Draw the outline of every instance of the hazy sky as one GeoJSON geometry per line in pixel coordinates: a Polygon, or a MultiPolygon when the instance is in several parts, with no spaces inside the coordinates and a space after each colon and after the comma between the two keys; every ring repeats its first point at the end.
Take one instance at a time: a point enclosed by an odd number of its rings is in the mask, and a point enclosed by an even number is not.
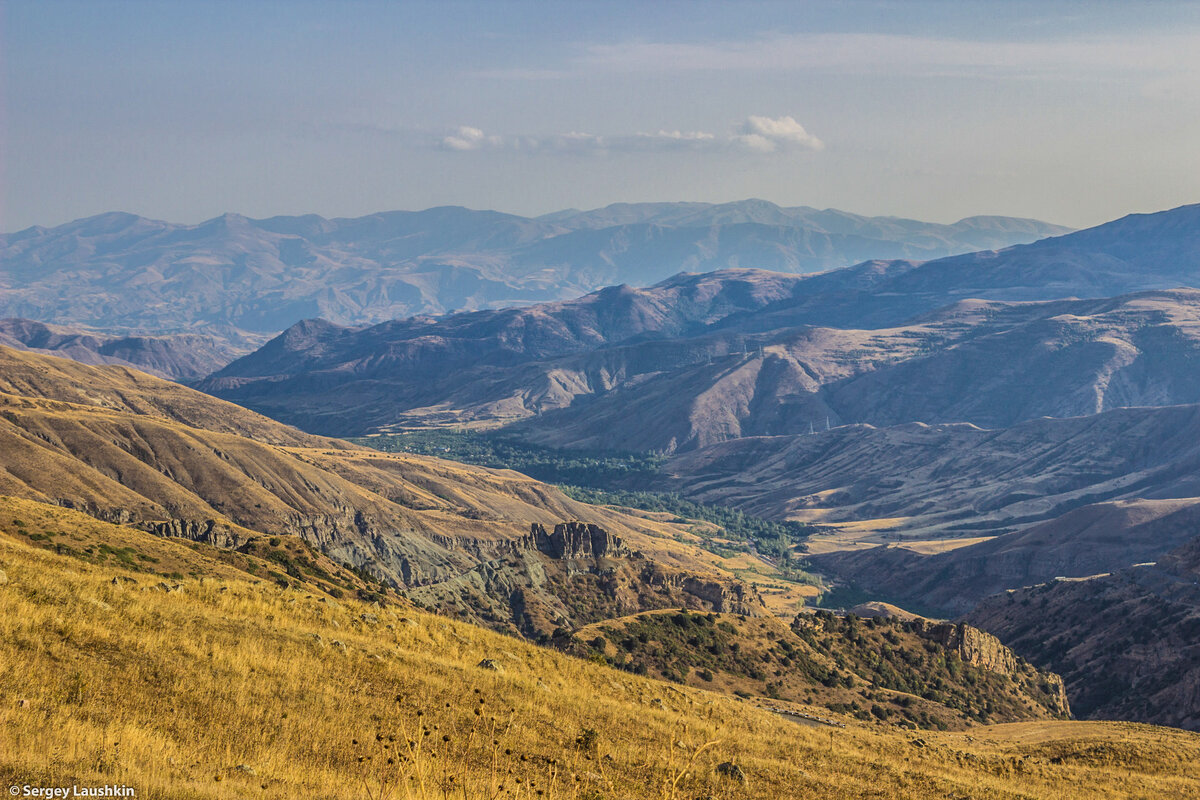
{"type": "Polygon", "coordinates": [[[1200,201],[1200,4],[1156,2],[552,2],[353,2],[0,0],[2,96],[0,103],[0,231],[47,225],[114,209],[190,223],[231,210],[254,216],[306,213],[340,216],[453,204],[530,214],[623,201],[768,199],[775,202],[946,221],[983,213],[1030,216],[1073,226],[1200,201]]]}

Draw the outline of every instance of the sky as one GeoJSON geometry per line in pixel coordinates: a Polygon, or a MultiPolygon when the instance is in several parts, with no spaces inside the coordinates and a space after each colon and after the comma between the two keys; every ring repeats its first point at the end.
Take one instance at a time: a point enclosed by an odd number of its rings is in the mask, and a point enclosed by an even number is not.
{"type": "Polygon", "coordinates": [[[729,201],[754,197],[780,203],[946,222],[981,213],[1031,217],[1075,227],[1200,201],[1200,3],[945,0],[941,2],[629,2],[592,0],[451,2],[204,0],[143,1],[0,0],[0,232],[119,210],[189,224],[232,211],[254,217],[311,213],[331,217],[452,204],[528,215],[638,201],[729,201]]]}

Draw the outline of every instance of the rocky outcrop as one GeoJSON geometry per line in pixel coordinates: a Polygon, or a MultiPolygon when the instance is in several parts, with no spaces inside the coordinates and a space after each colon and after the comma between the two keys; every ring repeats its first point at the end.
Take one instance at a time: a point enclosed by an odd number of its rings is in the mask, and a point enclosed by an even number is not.
{"type": "MultiPolygon", "coordinates": [[[[917,634],[940,645],[949,651],[957,654],[964,664],[1016,678],[1030,671],[1030,667],[1009,648],[993,635],[964,623],[931,623],[927,621],[917,620],[912,623],[917,634]]],[[[1059,713],[1069,714],[1069,705],[1063,680],[1057,673],[1045,672],[1040,677],[1043,690],[1049,694],[1059,713]]]]}
{"type": "Polygon", "coordinates": [[[765,614],[765,602],[755,589],[739,582],[727,582],[680,572],[668,572],[655,566],[647,566],[642,575],[642,580],[649,585],[681,591],[700,600],[706,609],[720,613],[731,613],[746,616],[761,616],[765,614]]]}
{"type": "Polygon", "coordinates": [[[234,530],[211,519],[202,521],[179,519],[172,519],[164,521],[152,521],[143,523],[141,527],[154,535],[181,538],[208,544],[223,548],[232,549],[239,547],[247,541],[248,537],[240,535],[234,530]]]}
{"type": "Polygon", "coordinates": [[[80,503],[67,498],[58,498],[54,502],[63,508],[79,511],[102,521],[119,525],[128,524],[134,520],[134,514],[127,508],[118,508],[102,507],[92,503],[80,503]]]}
{"type": "Polygon", "coordinates": [[[548,533],[543,525],[536,523],[531,524],[531,534],[537,550],[556,559],[627,558],[633,555],[619,537],[596,525],[579,522],[569,522],[556,524],[552,532],[548,533]]]}
{"type": "Polygon", "coordinates": [[[1017,669],[1017,658],[1013,652],[992,635],[963,623],[937,623],[925,625],[923,629],[918,631],[923,637],[939,644],[951,651],[956,652],[965,664],[978,667],[1003,674],[1013,674],[1017,669]]]}

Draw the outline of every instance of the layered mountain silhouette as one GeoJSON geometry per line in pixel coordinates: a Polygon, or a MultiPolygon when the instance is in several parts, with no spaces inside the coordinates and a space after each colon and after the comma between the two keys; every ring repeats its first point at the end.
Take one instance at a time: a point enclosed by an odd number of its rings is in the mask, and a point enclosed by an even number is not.
{"type": "Polygon", "coordinates": [[[679,275],[646,289],[614,286],[571,301],[429,319],[415,318],[352,330],[322,320],[299,323],[259,351],[226,367],[203,384],[205,390],[314,431],[345,436],[401,426],[475,422],[518,424],[522,436],[550,446],[676,451],[749,435],[782,435],[849,423],[964,422],[995,428],[1042,416],[1077,416],[1125,406],[1200,402],[1200,383],[1195,378],[1198,292],[1160,287],[1200,284],[1197,255],[1200,207],[1185,207],[1005,250],[929,262],[870,263],[809,277],[740,269],[679,275]],[[1088,283],[1063,280],[1068,265],[1099,265],[1088,283]],[[1118,298],[1064,299],[1115,288],[1138,290],[1118,298]],[[988,299],[1012,294],[1019,273],[1020,295],[1040,302],[988,299]],[[1127,243],[1140,235],[1149,242],[1146,254],[1127,243]]]}
{"type": "Polygon", "coordinates": [[[564,212],[537,219],[455,207],[375,214],[353,219],[327,219],[313,215],[255,220],[231,213],[196,225],[173,224],[121,213],[104,214],[52,228],[35,227],[0,237],[0,315],[107,331],[152,334],[198,331],[225,337],[227,328],[271,335],[305,318],[320,317],[341,325],[369,324],[414,315],[524,304],[571,297],[614,283],[650,284],[682,270],[703,271],[744,265],[807,274],[879,257],[925,259],[1039,239],[1068,229],[1031,220],[979,216],[948,225],[779,206],[755,200],[719,205],[685,203],[620,205],[590,212],[564,212]]]}

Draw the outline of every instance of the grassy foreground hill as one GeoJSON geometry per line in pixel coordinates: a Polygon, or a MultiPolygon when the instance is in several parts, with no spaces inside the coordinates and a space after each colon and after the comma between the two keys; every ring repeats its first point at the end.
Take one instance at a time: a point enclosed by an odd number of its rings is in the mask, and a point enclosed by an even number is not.
{"type": "Polygon", "coordinates": [[[311,573],[285,587],[250,572],[268,560],[252,553],[231,564],[227,550],[134,532],[123,558],[101,550],[105,537],[131,531],[62,509],[4,502],[0,541],[0,785],[129,785],[148,798],[648,798],[783,798],[1133,798],[1200,797],[1200,735],[1127,723],[1036,722],[973,728],[969,733],[909,733],[884,724],[847,721],[845,728],[805,726],[732,697],[626,674],[389,601],[382,604],[332,598],[311,573]],[[74,555],[43,539],[50,527],[74,555]]]}

